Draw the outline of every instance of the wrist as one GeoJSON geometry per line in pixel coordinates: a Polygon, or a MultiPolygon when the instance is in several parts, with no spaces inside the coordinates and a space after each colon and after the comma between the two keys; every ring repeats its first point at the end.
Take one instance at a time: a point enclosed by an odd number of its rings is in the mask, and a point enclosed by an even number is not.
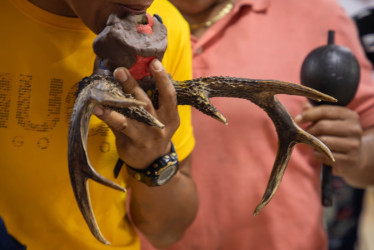
{"type": "Polygon", "coordinates": [[[142,169],[135,168],[125,163],[127,167],[128,172],[131,177],[149,186],[160,186],[165,184],[177,173],[179,166],[178,157],[174,147],[173,143],[171,143],[170,152],[167,154],[160,157],[153,162],[148,166],[146,168],[142,169]]]}

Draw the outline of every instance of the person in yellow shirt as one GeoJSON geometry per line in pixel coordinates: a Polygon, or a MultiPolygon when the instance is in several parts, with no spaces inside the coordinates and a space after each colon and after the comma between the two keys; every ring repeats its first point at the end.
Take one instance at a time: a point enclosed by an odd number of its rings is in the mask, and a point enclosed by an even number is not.
{"type": "Polygon", "coordinates": [[[160,248],[169,246],[181,238],[185,230],[191,223],[195,216],[197,208],[197,196],[194,183],[190,176],[190,154],[194,146],[189,107],[177,107],[175,91],[168,77],[169,72],[175,80],[185,80],[191,78],[191,56],[188,26],[177,10],[167,0],[120,0],[116,1],[102,0],[0,0],[1,45],[0,50],[0,148],[2,155],[0,162],[0,214],[10,234],[29,249],[125,249],[140,249],[137,230],[143,233],[154,246],[160,248]],[[96,240],[88,228],[77,206],[70,183],[67,160],[67,137],[69,121],[79,82],[83,77],[91,75],[95,58],[92,48],[92,43],[98,33],[105,27],[108,16],[112,13],[139,13],[144,11],[161,16],[168,30],[168,47],[162,62],[155,60],[151,62],[150,69],[160,93],[159,103],[168,103],[161,108],[155,109],[146,95],[125,68],[118,68],[114,75],[128,93],[134,93],[137,99],[150,104],[145,108],[166,126],[162,130],[144,125],[109,110],[97,108],[90,122],[88,138],[88,152],[91,163],[100,174],[129,189],[129,193],[123,193],[89,181],[90,196],[97,222],[104,236],[111,243],[109,247],[96,240]],[[157,187],[150,187],[130,176],[124,167],[115,178],[113,170],[119,158],[138,170],[147,168],[150,164],[171,151],[171,140],[174,144],[179,160],[179,169],[167,184],[157,187]]]}

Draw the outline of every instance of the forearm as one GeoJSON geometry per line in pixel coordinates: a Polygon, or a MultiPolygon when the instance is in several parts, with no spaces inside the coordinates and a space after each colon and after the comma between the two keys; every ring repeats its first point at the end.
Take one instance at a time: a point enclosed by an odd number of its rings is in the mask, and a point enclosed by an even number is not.
{"type": "Polygon", "coordinates": [[[165,185],[157,187],[149,187],[142,183],[130,177],[129,181],[129,185],[131,189],[131,195],[130,208],[132,220],[137,227],[148,239],[155,247],[162,248],[170,246],[182,237],[185,230],[192,222],[196,215],[198,202],[195,185],[190,175],[190,156],[180,164],[180,169],[174,177],[165,185]]]}
{"type": "Polygon", "coordinates": [[[358,188],[364,188],[371,185],[374,185],[374,127],[364,131],[361,144],[360,165],[360,167],[350,172],[343,175],[343,178],[351,185],[358,188]]]}

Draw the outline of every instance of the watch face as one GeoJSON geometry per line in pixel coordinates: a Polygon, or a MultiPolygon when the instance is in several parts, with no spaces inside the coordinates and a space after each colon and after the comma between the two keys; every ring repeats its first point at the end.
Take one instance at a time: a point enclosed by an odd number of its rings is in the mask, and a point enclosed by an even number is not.
{"type": "Polygon", "coordinates": [[[160,171],[157,181],[156,181],[158,185],[162,185],[169,181],[173,175],[177,172],[177,165],[175,164],[173,164],[161,170],[160,171]]]}

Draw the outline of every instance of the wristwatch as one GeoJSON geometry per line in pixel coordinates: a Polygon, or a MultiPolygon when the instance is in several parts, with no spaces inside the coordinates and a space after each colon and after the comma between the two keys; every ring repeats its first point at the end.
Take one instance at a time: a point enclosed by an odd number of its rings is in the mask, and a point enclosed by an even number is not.
{"type": "Polygon", "coordinates": [[[170,153],[161,157],[154,161],[151,165],[144,169],[136,169],[126,164],[128,172],[132,177],[139,181],[144,183],[149,186],[160,186],[166,184],[176,173],[179,167],[178,158],[175,148],[171,141],[171,149],[170,153]]]}

